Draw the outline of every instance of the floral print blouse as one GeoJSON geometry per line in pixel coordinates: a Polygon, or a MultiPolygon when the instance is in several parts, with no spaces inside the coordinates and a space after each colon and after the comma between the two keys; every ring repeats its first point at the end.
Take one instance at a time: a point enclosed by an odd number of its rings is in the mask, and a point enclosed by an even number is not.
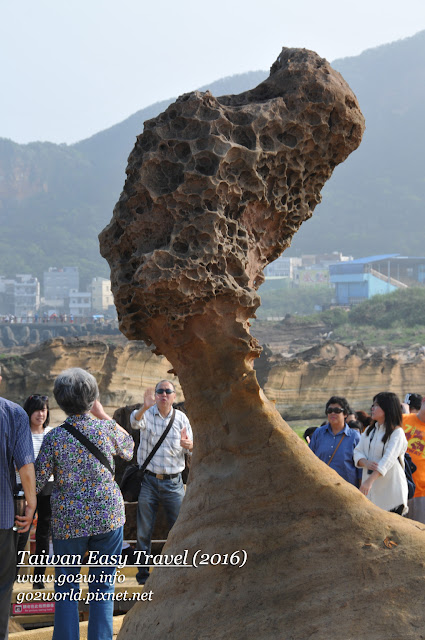
{"type": "MultiPolygon", "coordinates": [[[[108,532],[124,525],[125,519],[124,503],[120,489],[108,470],[87,448],[64,429],[60,427],[56,427],[46,434],[36,461],[36,491],[39,492],[53,473],[54,485],[51,497],[52,519],[52,532],[54,538],[61,539],[90,536],[108,532]]],[[[134,444],[132,436],[124,433],[117,428],[115,421],[100,420],[87,414],[75,416],[69,416],[66,422],[78,429],[105,454],[113,469],[114,467],[113,456],[117,455],[129,461],[132,457],[134,444]]]]}

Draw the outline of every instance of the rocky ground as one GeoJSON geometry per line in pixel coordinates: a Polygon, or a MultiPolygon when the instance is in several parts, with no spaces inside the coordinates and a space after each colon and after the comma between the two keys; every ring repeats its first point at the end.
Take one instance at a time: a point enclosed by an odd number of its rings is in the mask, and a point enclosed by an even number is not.
{"type": "Polygon", "coordinates": [[[330,330],[323,322],[313,322],[307,325],[297,323],[288,319],[281,321],[268,321],[256,320],[252,322],[251,332],[257,339],[263,347],[267,347],[273,354],[285,356],[290,356],[316,345],[320,344],[329,337],[330,330]]]}

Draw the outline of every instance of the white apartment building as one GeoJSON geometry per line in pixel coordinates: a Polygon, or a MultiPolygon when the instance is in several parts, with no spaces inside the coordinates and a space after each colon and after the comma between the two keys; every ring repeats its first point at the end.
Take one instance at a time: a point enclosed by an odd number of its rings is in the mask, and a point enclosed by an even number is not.
{"type": "Polygon", "coordinates": [[[96,277],[92,279],[91,285],[92,307],[92,312],[101,314],[108,310],[108,308],[114,305],[113,295],[111,289],[111,281],[101,277],[96,277]]]}
{"type": "Polygon", "coordinates": [[[40,284],[37,278],[29,274],[17,274],[14,279],[8,279],[0,276],[0,313],[13,315],[17,318],[25,319],[30,316],[33,316],[38,311],[40,304],[40,284]]]}
{"type": "Polygon", "coordinates": [[[264,274],[266,278],[275,278],[277,277],[282,278],[284,277],[293,279],[294,273],[294,269],[302,264],[301,258],[293,257],[286,257],[280,256],[267,266],[264,270],[264,274]]]}
{"type": "Polygon", "coordinates": [[[91,316],[91,293],[87,292],[80,292],[74,288],[69,291],[69,310],[70,314],[77,318],[87,318],[91,316]]]}

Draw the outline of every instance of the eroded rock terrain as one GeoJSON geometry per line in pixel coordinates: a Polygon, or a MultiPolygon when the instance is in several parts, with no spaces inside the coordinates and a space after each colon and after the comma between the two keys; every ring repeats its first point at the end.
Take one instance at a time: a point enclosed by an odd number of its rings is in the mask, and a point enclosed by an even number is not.
{"type": "MultiPolygon", "coordinates": [[[[154,386],[156,382],[166,376],[171,366],[164,356],[156,357],[142,342],[129,342],[125,340],[75,339],[55,338],[32,348],[24,349],[2,350],[2,395],[15,402],[22,404],[27,396],[36,393],[49,394],[51,408],[57,408],[53,395],[53,386],[55,378],[62,370],[72,367],[80,367],[88,370],[95,376],[98,383],[102,403],[112,411],[119,407],[143,401],[143,388],[154,386]]],[[[181,387],[176,381],[177,391],[181,387]]]]}
{"type": "MultiPolygon", "coordinates": [[[[256,376],[267,398],[273,402],[283,418],[289,420],[321,418],[325,403],[331,394],[345,395],[355,409],[369,409],[373,395],[382,390],[390,390],[402,397],[410,390],[421,390],[425,376],[425,355],[418,349],[389,350],[385,348],[366,348],[362,346],[350,346],[327,341],[290,356],[283,356],[264,346],[260,358],[255,361],[256,376]]],[[[58,338],[30,348],[2,350],[2,395],[20,404],[33,392],[48,393],[54,416],[59,415],[53,396],[53,385],[55,377],[60,371],[71,366],[82,366],[92,372],[98,381],[102,401],[111,414],[119,408],[142,402],[144,390],[169,374],[171,363],[163,356],[155,356],[143,342],[94,338],[78,339],[58,338]]],[[[179,380],[174,377],[179,401],[184,399],[179,380]]],[[[123,425],[127,424],[128,410],[120,420],[123,425]]],[[[62,419],[61,415],[51,423],[55,426],[62,419]]]]}
{"type": "Polygon", "coordinates": [[[189,93],[147,124],[129,159],[128,177],[111,223],[101,235],[101,247],[112,268],[112,284],[122,332],[129,338],[149,341],[171,362],[184,391],[195,438],[193,465],[185,501],[165,548],[168,554],[200,550],[209,556],[246,552],[248,561],[242,568],[223,563],[154,571],[147,584],[156,594],[153,602],[137,604],[127,616],[119,638],[251,639],[360,638],[386,639],[390,637],[418,638],[422,632],[422,604],[417,597],[425,582],[420,561],[425,548],[421,527],[372,506],[364,496],[316,459],[289,428],[261,390],[252,366],[261,349],[249,333],[249,320],[259,303],[256,290],[262,279],[262,268],[288,246],[292,236],[320,200],[320,190],[336,166],[359,146],[364,121],[354,95],[339,74],[313,52],[284,48],[265,83],[239,96],[214,97],[209,94],[189,93]]]}
{"type": "Polygon", "coordinates": [[[385,348],[367,348],[357,345],[349,346],[330,341],[326,341],[309,349],[288,357],[269,352],[265,349],[255,364],[258,379],[267,397],[275,402],[279,412],[287,420],[307,419],[323,415],[325,403],[332,394],[346,396],[354,410],[365,410],[369,413],[372,398],[381,391],[389,390],[397,394],[401,400],[410,389],[422,389],[425,372],[425,355],[417,349],[401,349],[392,351],[385,348]]]}
{"type": "Polygon", "coordinates": [[[153,341],[147,326],[154,317],[165,317],[170,328],[181,329],[188,317],[204,313],[204,304],[229,299],[249,318],[259,303],[256,290],[263,280],[263,268],[288,246],[293,235],[319,202],[321,189],[337,164],[343,161],[360,143],[364,122],[355,97],[340,75],[324,60],[305,50],[283,49],[268,78],[255,89],[239,95],[216,98],[209,93],[192,92],[181,97],[157,118],[148,121],[129,158],[125,188],[115,209],[113,221],[101,234],[101,250],[112,266],[112,284],[122,332],[130,338],[153,341]]]}

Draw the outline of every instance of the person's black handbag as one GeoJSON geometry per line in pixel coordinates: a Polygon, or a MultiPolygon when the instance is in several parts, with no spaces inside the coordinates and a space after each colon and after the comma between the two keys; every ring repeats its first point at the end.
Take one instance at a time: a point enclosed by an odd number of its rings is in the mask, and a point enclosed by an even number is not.
{"type": "Polygon", "coordinates": [[[413,462],[410,455],[406,452],[404,455],[404,461],[405,465],[404,469],[407,482],[408,486],[408,499],[413,499],[416,487],[413,477],[413,473],[416,471],[417,467],[413,462]]]}
{"type": "Polygon", "coordinates": [[[129,465],[125,470],[123,476],[119,485],[123,496],[124,500],[128,502],[137,502],[144,475],[145,469],[161,445],[170,430],[175,418],[175,410],[174,408],[172,416],[165,430],[140,468],[138,464],[129,465]]]}
{"type": "Polygon", "coordinates": [[[119,484],[124,500],[128,502],[137,502],[144,474],[144,470],[137,464],[133,464],[127,466],[119,484]]]}
{"type": "Polygon", "coordinates": [[[49,480],[43,488],[39,493],[38,495],[45,497],[50,496],[51,496],[54,484],[54,482],[49,480]]]}
{"type": "Polygon", "coordinates": [[[185,454],[185,467],[183,471],[182,472],[182,478],[183,484],[187,484],[189,476],[191,461],[191,457],[189,454],[185,454]]]}

